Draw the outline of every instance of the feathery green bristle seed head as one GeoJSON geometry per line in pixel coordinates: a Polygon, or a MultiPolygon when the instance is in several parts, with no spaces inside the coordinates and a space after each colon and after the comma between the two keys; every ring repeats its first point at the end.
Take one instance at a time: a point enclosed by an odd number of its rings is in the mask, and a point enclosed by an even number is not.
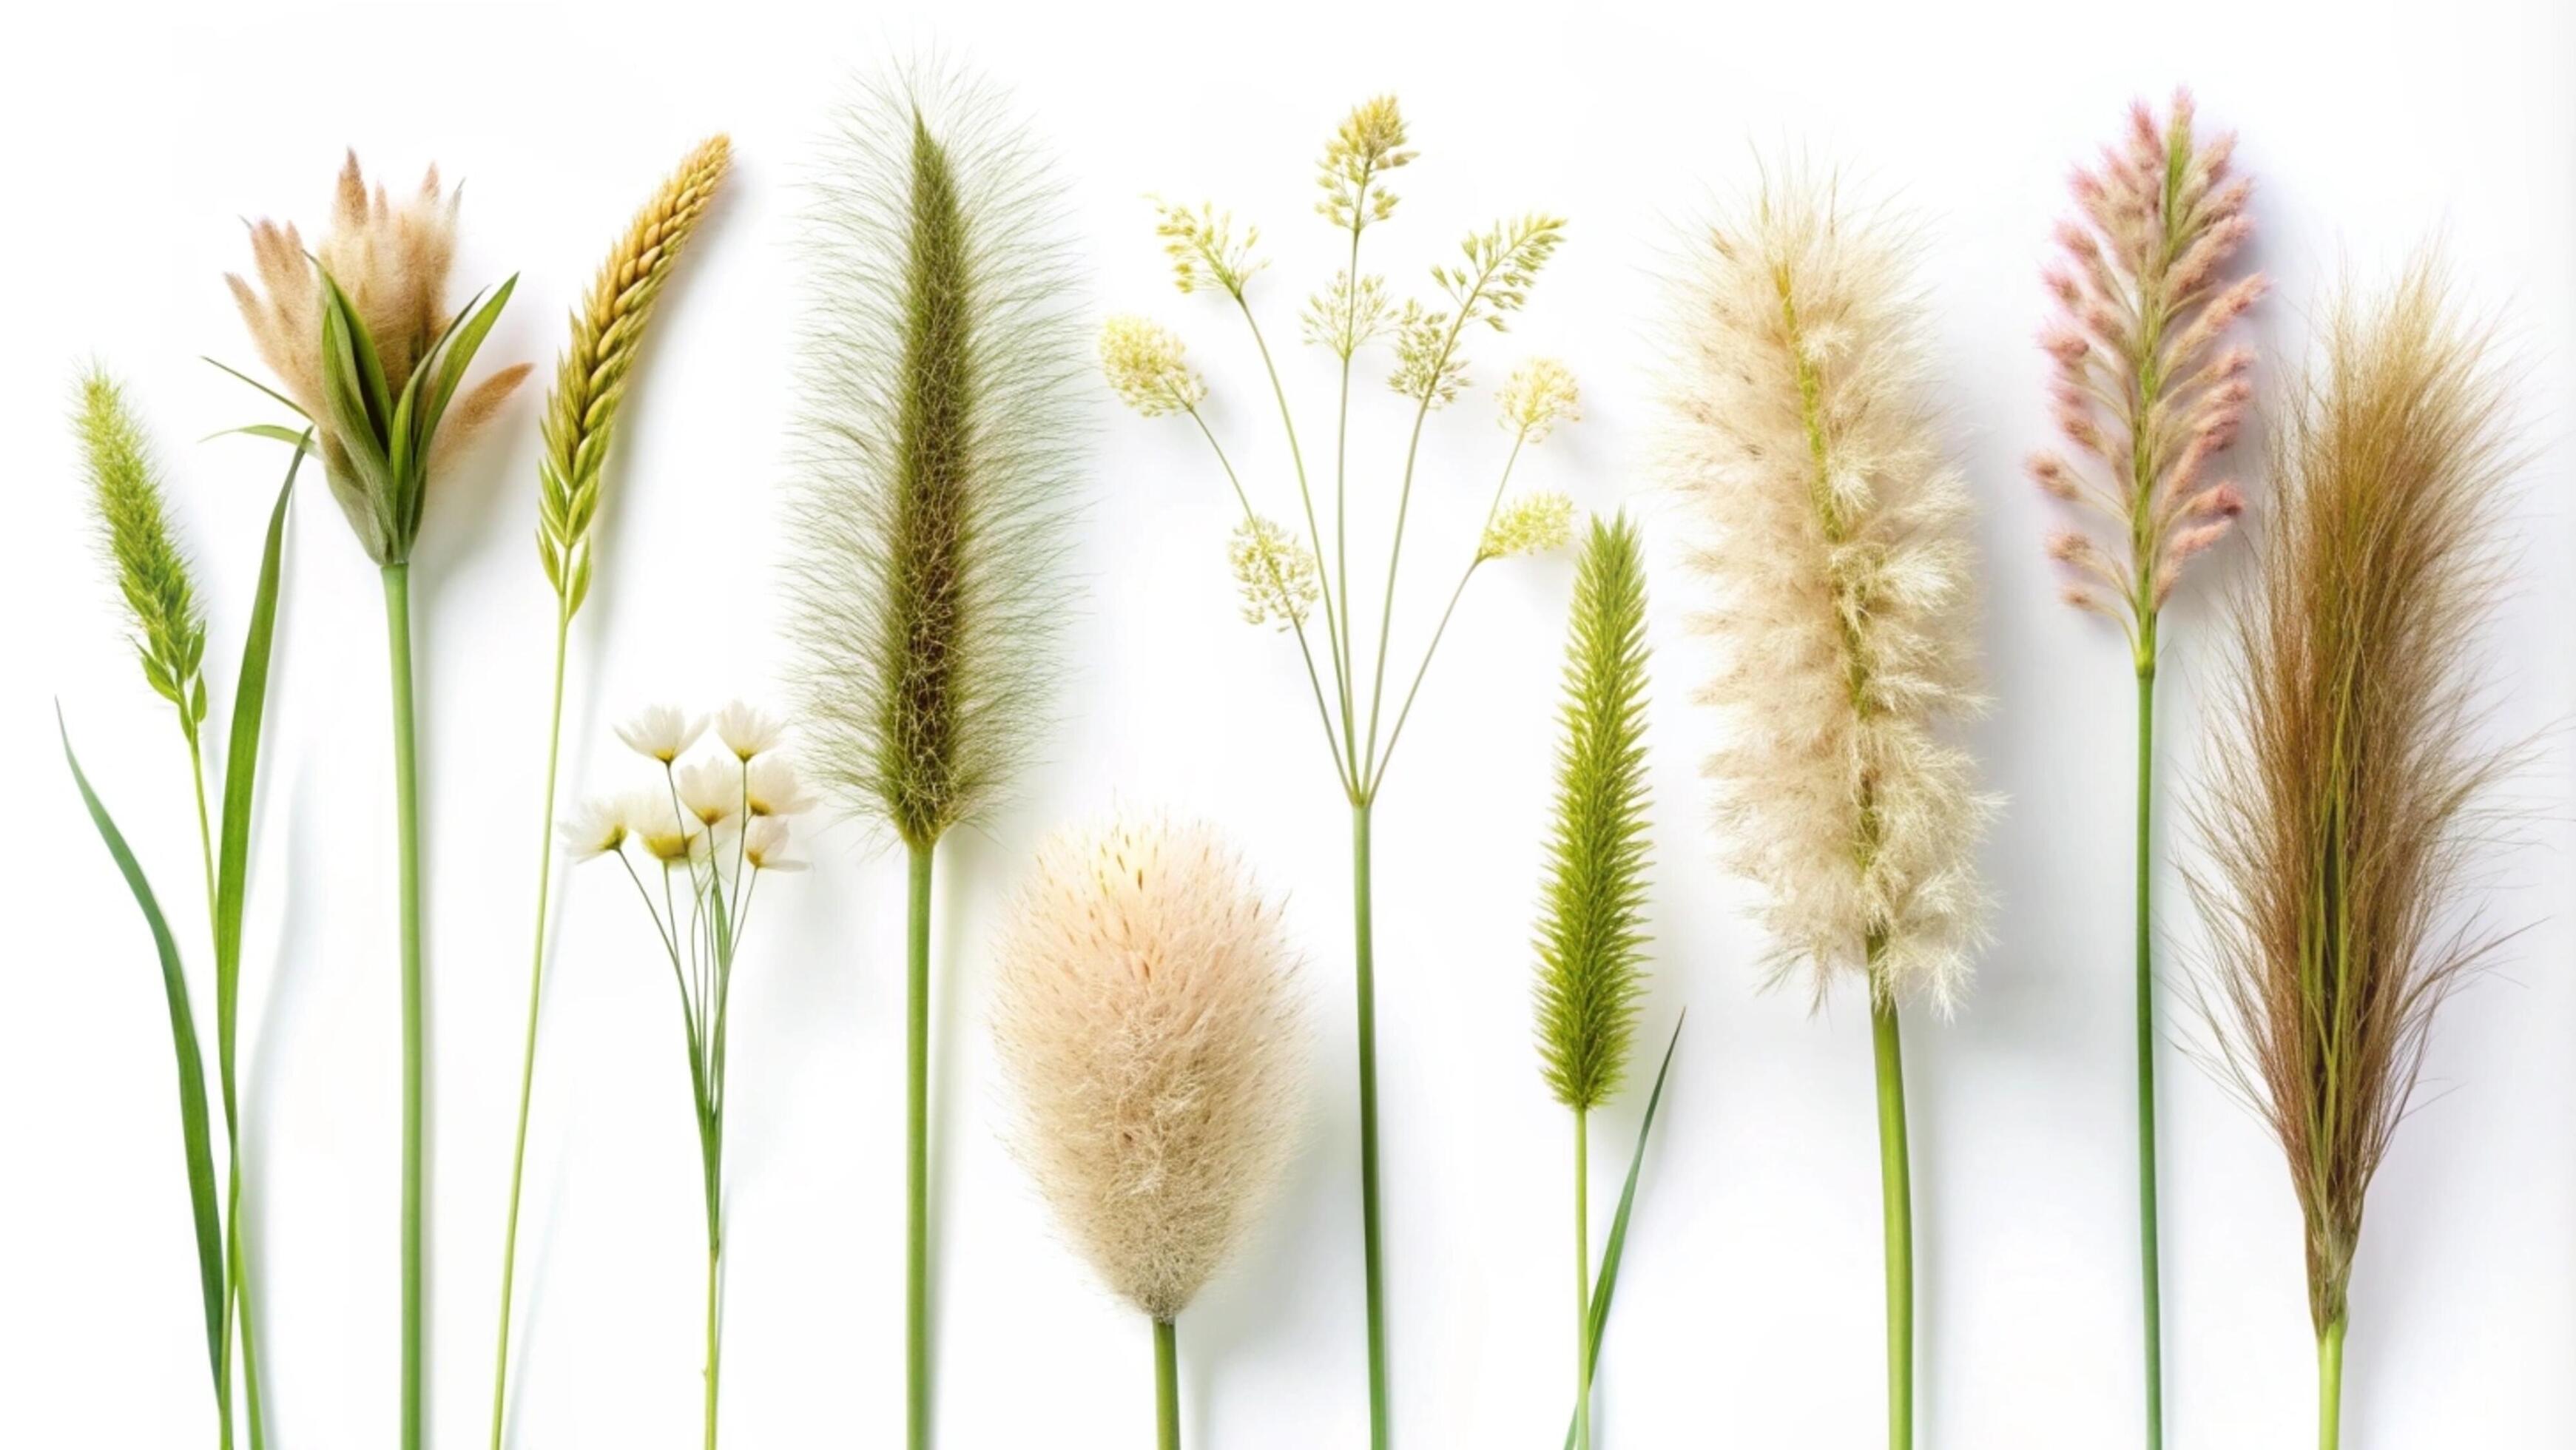
{"type": "Polygon", "coordinates": [[[74,422],[81,441],[102,554],[113,569],[134,631],[134,642],[145,676],[155,691],[180,709],[183,727],[193,732],[207,710],[201,670],[206,630],[187,559],[172,535],[163,486],[152,454],[118,384],[95,366],[82,377],[74,422]]]}
{"type": "Polygon", "coordinates": [[[1648,793],[1644,736],[1647,675],[1645,568],[1638,531],[1624,515],[1610,523],[1593,520],[1578,571],[1569,629],[1553,832],[1536,945],[1539,960],[1535,999],[1544,1076],[1557,1100],[1580,1113],[1601,1105],[1616,1091],[1626,1071],[1644,979],[1648,793]]]}
{"type": "Polygon", "coordinates": [[[1055,229],[1060,201],[987,90],[954,77],[914,78],[878,88],[845,117],[811,210],[814,299],[802,373],[801,488],[793,516],[793,625],[817,771],[857,813],[883,817],[908,845],[923,846],[988,809],[1029,755],[1042,720],[1069,591],[1058,568],[1076,484],[1080,424],[1073,389],[1083,372],[1076,289],[1055,229]]]}

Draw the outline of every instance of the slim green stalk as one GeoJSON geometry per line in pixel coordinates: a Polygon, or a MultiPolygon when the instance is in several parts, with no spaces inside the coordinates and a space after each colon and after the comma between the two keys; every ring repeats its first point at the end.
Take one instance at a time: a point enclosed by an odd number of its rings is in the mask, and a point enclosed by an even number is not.
{"type": "Polygon", "coordinates": [[[1890,1450],[1909,1450],[1913,1442],[1913,1294],[1910,1178],[1898,1010],[1873,987],[1872,1013],[1882,1174],[1885,1289],[1887,1328],[1887,1407],[1890,1450]]]}
{"type": "Polygon", "coordinates": [[[422,1450],[423,1434],[425,1104],[424,1003],[421,946],[419,831],[408,564],[399,561],[382,566],[388,641],[397,812],[403,1095],[402,1109],[400,1450],[422,1450]]]}
{"type": "Polygon", "coordinates": [[[705,1450],[717,1450],[718,1394],[720,1358],[720,1235],[715,1224],[711,1221],[707,1257],[705,1322],[706,1348],[704,1379],[703,1441],[705,1450]]]}
{"type": "Polygon", "coordinates": [[[1371,886],[1371,803],[1359,802],[1353,805],[1353,861],[1357,1053],[1359,1084],[1364,1265],[1371,1450],[1384,1450],[1388,1443],[1386,1358],[1383,1316],[1383,1263],[1381,1230],[1371,886]]]}
{"type": "Polygon", "coordinates": [[[906,1285],[907,1443],[911,1450],[925,1450],[930,1442],[930,1378],[928,1320],[928,1100],[930,908],[934,844],[924,841],[909,846],[907,973],[907,1274],[906,1285]]]}
{"type": "Polygon", "coordinates": [[[1177,1376],[1176,1326],[1173,1321],[1156,1319],[1153,1324],[1158,1450],[1179,1450],[1181,1442],[1177,1376]]]}
{"type": "MultiPolygon", "coordinates": [[[[237,1144],[233,1149],[226,1190],[224,1299],[216,1371],[216,1405],[219,1421],[219,1448],[229,1450],[234,1442],[235,1429],[232,1408],[232,1316],[238,1294],[236,1237],[231,1228],[237,1203],[239,1173],[237,1144]]],[[[179,715],[188,748],[210,919],[219,910],[216,883],[216,859],[211,834],[199,736],[191,713],[183,707],[179,715]]],[[[231,1102],[226,1098],[227,1134],[230,1139],[231,1102]]]]}
{"type": "Polygon", "coordinates": [[[555,854],[552,833],[557,787],[570,609],[559,605],[555,642],[546,772],[539,834],[540,852],[534,934],[519,1100],[504,1238],[504,1253],[496,1345],[490,1437],[491,1450],[501,1450],[504,1438],[516,1250],[543,981],[551,870],[555,854]]]}
{"type": "Polygon", "coordinates": [[[2338,1450],[2340,1438],[2340,1413],[2346,1317],[2338,1315],[2320,1335],[2318,1345],[2319,1373],[2319,1450],[2338,1450]]]}
{"type": "Polygon", "coordinates": [[[1576,1444],[1579,1450],[1591,1450],[1591,1412],[1593,1360],[1590,1329],[1591,1297],[1588,1215],[1588,1112],[1578,1110],[1574,1115],[1575,1263],[1576,1351],[1578,1392],[1575,1415],[1576,1444]]]}
{"type": "Polygon", "coordinates": [[[2152,855],[2151,828],[2155,667],[2151,652],[2141,658],[2137,673],[2137,779],[2135,873],[2135,989],[2140,1238],[2144,1341],[2147,1450],[2162,1450],[2160,1270],[2151,908],[2152,855]]]}

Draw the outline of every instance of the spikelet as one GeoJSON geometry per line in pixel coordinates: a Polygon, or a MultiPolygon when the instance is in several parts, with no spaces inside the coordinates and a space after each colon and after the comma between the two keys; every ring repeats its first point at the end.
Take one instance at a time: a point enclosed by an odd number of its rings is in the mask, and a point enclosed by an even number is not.
{"type": "Polygon", "coordinates": [[[993,92],[966,78],[933,76],[879,83],[842,114],[808,210],[809,320],[799,367],[798,486],[790,508],[792,631],[814,770],[852,812],[885,819],[909,846],[925,846],[991,807],[1029,755],[1045,713],[1057,639],[1072,591],[1058,570],[1079,475],[1079,295],[1060,232],[1061,197],[993,92]]]}
{"type": "Polygon", "coordinates": [[[1883,1000],[1920,994],[1946,1007],[1963,987],[1985,906],[1972,855],[1992,803],[1975,790],[1969,757],[1940,737],[1943,724],[1976,709],[1965,486],[1942,458],[1923,384],[1922,322],[1889,221],[1839,212],[1831,187],[1795,175],[1775,180],[1696,239],[1678,291],[1677,370],[1665,466],[1706,531],[1692,561],[1714,592],[1697,625],[1717,640],[1720,666],[1701,698],[1723,711],[1727,734],[1705,768],[1717,791],[1716,824],[1728,865],[1761,887],[1780,975],[1810,969],[1819,998],[1837,971],[1865,972],[1883,1000]]]}
{"type": "Polygon", "coordinates": [[[1609,525],[1594,519],[1578,571],[1569,627],[1554,815],[1542,916],[1536,939],[1538,970],[1535,1000],[1543,1073],[1558,1102],[1580,1113],[1599,1107],[1615,1093],[1626,1072],[1643,983],[1645,875],[1649,855],[1645,727],[1647,671],[1645,569],[1637,528],[1623,516],[1609,525]]]}
{"type": "Polygon", "coordinates": [[[1145,819],[1056,834],[1043,845],[998,949],[993,1024],[1005,1068],[1019,1101],[1016,1145],[1071,1238],[1113,1290],[1159,1321],[1173,1321],[1243,1240],[1286,1165],[1303,1118],[1305,1022],[1293,990],[1298,968],[1275,903],[1263,897],[1238,859],[1208,827],[1145,819]]]}
{"type": "Polygon", "coordinates": [[[2512,471],[2505,389],[2487,332],[2462,322],[2433,262],[2420,259],[2385,296],[2343,299],[2329,314],[2320,354],[2278,419],[2270,463],[2275,503],[2257,578],[2231,602],[2232,645],[2210,761],[2193,813],[2209,852],[2191,887],[2211,926],[2214,959],[2199,986],[2228,1070],[2283,1144],[2305,1223],[2312,1317],[2320,1334],[2341,1321],[2368,1187],[2410,1105],[2435,1012],[2494,943],[2464,899],[2465,874],[2497,826],[2483,794],[2511,758],[2487,743],[2470,668],[2476,635],[2503,586],[2498,513],[2512,471]]]}
{"type": "Polygon", "coordinates": [[[730,167],[730,140],[720,133],[696,146],[633,219],[596,276],[583,304],[571,314],[571,333],[544,416],[540,476],[538,545],[543,566],[568,618],[581,607],[591,578],[591,529],[597,514],[601,478],[629,373],[658,293],[730,167]]]}
{"type": "Polygon", "coordinates": [[[152,453],[117,383],[95,365],[81,378],[74,424],[81,443],[101,555],[112,568],[134,633],[133,644],[151,689],[178,708],[183,728],[193,737],[208,708],[201,666],[206,631],[188,560],[171,531],[163,485],[152,453]]]}
{"type": "Polygon", "coordinates": [[[2092,169],[2078,169],[2071,182],[2080,214],[2057,227],[2060,257],[2043,278],[2064,313],[2039,339],[2053,361],[2052,407],[2071,454],[2048,450],[2032,455],[2026,469],[2044,492],[2072,505],[2114,543],[2105,550],[2080,531],[2053,537],[2049,551],[2073,574],[2068,601],[2123,622],[2143,667],[2154,661],[2153,622],[2189,560],[2221,539],[2245,505],[2237,485],[2210,475],[2239,432],[2252,395],[2250,349],[2217,347],[2227,330],[2259,300],[2268,285],[2260,273],[2231,278],[2227,266],[2249,238],[2251,180],[2231,172],[2232,134],[2203,143],[2194,138],[2192,98],[2179,90],[2162,125],[2142,102],[2132,107],[2127,137],[2092,169]]]}

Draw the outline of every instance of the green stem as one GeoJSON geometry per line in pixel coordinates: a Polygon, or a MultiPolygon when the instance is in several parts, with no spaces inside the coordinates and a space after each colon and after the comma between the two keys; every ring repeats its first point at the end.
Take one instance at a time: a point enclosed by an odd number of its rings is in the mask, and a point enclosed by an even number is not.
{"type": "Polygon", "coordinates": [[[2153,748],[2155,667],[2151,656],[2140,663],[2137,673],[2137,776],[2135,866],[2135,994],[2138,1154],[2147,1450],[2162,1450],[2160,1269],[2155,1069],[2155,1040],[2151,927],[2153,748]]]}
{"type": "Polygon", "coordinates": [[[1155,1360],[1157,1439],[1158,1450],[1180,1450],[1181,1442],[1177,1373],[1176,1327],[1173,1321],[1156,1319],[1153,1325],[1155,1360]]]}
{"type": "Polygon", "coordinates": [[[264,1428],[252,1296],[248,1277],[247,1254],[240,1227],[240,1160],[237,1139],[231,1144],[231,1166],[226,1217],[229,1286],[234,1303],[235,1326],[241,1353],[242,1381],[250,1450],[263,1450],[264,1428]]]}
{"type": "Polygon", "coordinates": [[[1590,1341],[1591,1294],[1588,1218],[1588,1111],[1575,1111],[1575,1216],[1576,1348],[1578,1387],[1575,1416],[1576,1450],[1591,1450],[1592,1355],[1590,1341]]]}
{"type": "MultiPolygon", "coordinates": [[[[228,1092],[224,1100],[229,1157],[224,1216],[226,1265],[220,1342],[215,1370],[216,1407],[219,1421],[219,1447],[226,1450],[234,1444],[232,1353],[234,1345],[232,1319],[239,1296],[239,1257],[237,1235],[232,1229],[238,1204],[239,1168],[237,1139],[233,1127],[233,1102],[228,1092]]],[[[210,921],[220,914],[216,881],[216,858],[211,834],[199,733],[187,709],[183,705],[180,718],[188,748],[210,921]]],[[[228,1060],[229,1042],[218,1044],[228,1060]]]]}
{"type": "Polygon", "coordinates": [[[535,922],[519,1099],[505,1228],[490,1434],[491,1450],[502,1450],[504,1435],[516,1250],[542,991],[551,869],[555,854],[552,833],[558,777],[560,736],[570,609],[558,608],[543,806],[539,831],[540,845],[535,922]]]}
{"type": "Polygon", "coordinates": [[[2340,1439],[2340,1415],[2346,1318],[2338,1315],[2319,1336],[2319,1450],[2338,1450],[2340,1439]]]}
{"type": "Polygon", "coordinates": [[[929,1444],[930,1376],[929,1372],[927,1215],[928,1199],[928,1066],[930,910],[934,844],[922,841],[909,847],[907,974],[907,1272],[906,1284],[907,1430],[909,1450],[925,1450],[929,1444]]]}
{"type": "Polygon", "coordinates": [[[1912,1443],[1913,1357],[1913,1294],[1910,1177],[1898,1013],[1893,1002],[1885,999],[1874,982],[1872,1011],[1882,1175],[1887,1346],[1887,1401],[1890,1450],[1910,1450],[1912,1443]]]}
{"type": "Polygon", "coordinates": [[[704,1378],[704,1450],[717,1450],[718,1391],[720,1360],[720,1239],[711,1223],[707,1255],[706,1294],[706,1352],[704,1378]]]}
{"type": "Polygon", "coordinates": [[[423,1273],[425,1105],[418,800],[408,565],[398,562],[382,567],[387,626],[396,784],[403,1086],[401,1224],[401,1450],[420,1450],[423,1442],[423,1335],[425,1302],[423,1273]]]}
{"type": "Polygon", "coordinates": [[[1371,1450],[1384,1450],[1388,1443],[1388,1405],[1383,1313],[1383,1262],[1381,1237],[1371,874],[1371,803],[1359,802],[1353,806],[1353,860],[1357,1055],[1358,1064],[1365,1297],[1371,1450]]]}

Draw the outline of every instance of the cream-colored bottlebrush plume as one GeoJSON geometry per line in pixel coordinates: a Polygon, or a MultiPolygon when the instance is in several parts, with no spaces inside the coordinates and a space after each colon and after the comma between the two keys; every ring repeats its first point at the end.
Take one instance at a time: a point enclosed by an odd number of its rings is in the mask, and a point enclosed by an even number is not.
{"type": "Polygon", "coordinates": [[[1899,1002],[1955,1003],[1981,935],[1984,901],[1973,853],[1991,803],[1976,790],[1970,759],[1942,733],[1975,707],[1966,489],[1944,458],[1927,394],[1923,323],[1898,232],[1884,216],[1846,211],[1834,186],[1792,172],[1693,237],[1675,293],[1678,380],[1670,395],[1669,470],[1705,528],[1693,561],[1712,591],[1699,625],[1714,638],[1721,663],[1703,698],[1722,711],[1724,736],[1706,769],[1717,791],[1716,826],[1727,862],[1764,892],[1763,919],[1777,945],[1779,975],[1807,975],[1820,1001],[1837,976],[1865,982],[1875,1035],[1887,1241],[1890,1447],[1912,1441],[1912,1294],[1909,1174],[1898,1029],[1899,1002]]]}
{"type": "Polygon", "coordinates": [[[541,564],[556,595],[554,664],[530,986],[503,1261],[491,1427],[491,1450],[503,1450],[510,1333],[520,1203],[544,974],[564,678],[570,625],[586,599],[593,570],[593,539],[606,463],[640,342],[660,292],[730,167],[730,139],[720,133],[696,146],[628,223],[571,319],[571,335],[546,406],[539,471],[539,547],[541,564]]]}
{"type": "Polygon", "coordinates": [[[888,824],[909,855],[907,1413],[910,1450],[928,1445],[927,1078],[931,875],[936,844],[954,826],[988,815],[1030,757],[1046,718],[1058,636],[1075,592],[1060,566],[1081,476],[1079,289],[1060,231],[1060,194],[996,92],[961,75],[915,75],[877,83],[838,117],[808,209],[808,324],[799,365],[798,484],[789,513],[791,629],[813,771],[847,811],[888,824]]]}
{"type": "Polygon", "coordinates": [[[2251,397],[2252,350],[2223,344],[2228,330],[2266,290],[2262,275],[2234,276],[2229,266],[2250,235],[2251,179],[2232,170],[2233,136],[2198,139],[2190,96],[2178,91],[2163,123],[2142,102],[2132,108],[2125,138],[2072,178],[2077,215],[2058,225],[2059,257],[2043,275],[2061,313],[2040,338],[2054,365],[2050,402],[2067,450],[2033,454],[2027,469],[2044,491],[2074,508],[2078,524],[2053,535],[2048,550],[2072,574],[2064,598],[2121,624],[2131,649],[2138,698],[2134,995],[2146,1450],[2163,1447],[2155,1070],[2156,1020],[2151,918],[2154,691],[2162,639],[2161,612],[2188,562],[2223,538],[2244,506],[2240,489],[2214,472],[2241,428],[2251,397]]]}
{"type": "Polygon", "coordinates": [[[1109,1285],[1156,1324],[1158,1401],[1165,1447],[1178,1445],[1173,1322],[1245,1238],[1288,1162],[1305,1112],[1305,1021],[1295,990],[1299,968],[1276,902],[1261,894],[1245,866],[1211,827],[1146,818],[1057,833],[1044,844],[998,948],[993,1024],[1002,1059],[1020,1101],[1017,1146],[1071,1238],[1109,1285]]]}
{"type": "Polygon", "coordinates": [[[2205,990],[2227,1066],[2281,1141],[2304,1219],[2311,1314],[2321,1353],[2321,1446],[2336,1445],[2349,1287],[2368,1189],[2411,1102],[2435,1013],[2494,941],[2476,922],[2465,873],[2490,831],[2480,797],[2510,758],[2487,740],[2472,661],[2478,632],[2504,585],[2498,525],[2512,464],[2505,390],[2487,332],[2462,320],[2435,263],[2419,259],[2386,295],[2344,298],[2329,312],[2319,353],[2274,425],[2271,523],[2257,580],[2232,602],[2232,673],[2220,698],[2211,775],[2195,804],[2210,858],[2192,885],[2212,928],[2215,958],[2205,990]]]}

